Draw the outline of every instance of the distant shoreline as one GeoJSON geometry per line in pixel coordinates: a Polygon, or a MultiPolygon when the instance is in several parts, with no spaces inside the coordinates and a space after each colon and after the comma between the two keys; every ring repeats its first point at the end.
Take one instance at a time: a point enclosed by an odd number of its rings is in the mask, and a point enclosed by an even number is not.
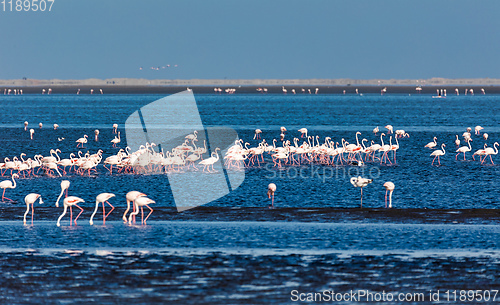
{"type": "Polygon", "coordinates": [[[226,94],[225,89],[234,88],[236,93],[264,93],[261,89],[266,88],[268,93],[284,93],[282,86],[286,89],[287,94],[293,94],[292,90],[295,90],[296,94],[308,94],[310,89],[313,95],[318,87],[318,94],[344,94],[356,94],[356,88],[359,94],[381,94],[383,89],[386,88],[385,94],[437,94],[436,90],[446,89],[448,95],[456,95],[455,90],[459,90],[460,95],[464,94],[466,89],[473,89],[475,94],[482,94],[481,89],[484,89],[486,94],[500,94],[500,79],[446,79],[442,78],[390,80],[377,79],[367,80],[343,79],[257,79],[250,80],[224,79],[158,80],[116,78],[112,79],[58,80],[60,79],[47,80],[24,79],[6,80],[0,80],[0,94],[7,94],[9,89],[13,95],[15,90],[22,90],[23,94],[41,94],[44,89],[46,94],[50,87],[52,94],[76,94],[80,88],[80,94],[89,94],[93,88],[93,94],[100,94],[100,88],[104,94],[169,94],[191,89],[196,93],[216,93],[213,88],[222,88],[220,94],[226,94]],[[417,87],[423,89],[418,92],[417,87]]]}

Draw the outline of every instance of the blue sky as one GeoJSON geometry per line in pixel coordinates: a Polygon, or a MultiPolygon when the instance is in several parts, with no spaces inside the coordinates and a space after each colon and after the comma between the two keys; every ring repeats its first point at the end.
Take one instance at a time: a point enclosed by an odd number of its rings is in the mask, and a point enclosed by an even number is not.
{"type": "Polygon", "coordinates": [[[71,79],[123,77],[138,78],[192,79],[235,78],[247,79],[262,78],[353,78],[360,79],[383,78],[426,78],[435,77],[458,78],[500,78],[500,62],[497,58],[500,50],[500,1],[472,1],[450,0],[414,1],[395,0],[379,1],[292,0],[282,1],[220,1],[190,0],[168,1],[134,0],[56,0],[50,12],[0,12],[0,79],[20,78],[24,77],[42,79],[54,78],[71,79]],[[168,64],[179,66],[161,69],[168,64]],[[159,71],[152,71],[150,67],[160,67],[159,71]]]}

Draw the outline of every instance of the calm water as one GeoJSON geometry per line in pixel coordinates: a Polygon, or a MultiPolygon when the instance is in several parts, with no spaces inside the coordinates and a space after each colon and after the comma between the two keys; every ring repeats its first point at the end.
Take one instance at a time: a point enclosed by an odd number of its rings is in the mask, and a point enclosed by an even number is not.
{"type": "MultiPolygon", "coordinates": [[[[496,289],[499,285],[500,247],[497,228],[500,191],[497,180],[499,169],[497,165],[481,165],[467,154],[467,161],[455,161],[455,134],[461,135],[466,127],[483,126],[489,135],[488,141],[473,135],[472,151],[499,140],[500,103],[497,96],[465,96],[433,99],[429,96],[237,95],[231,96],[196,95],[202,122],[206,127],[224,125],[235,129],[240,137],[254,146],[253,129],[260,128],[268,142],[279,137],[279,126],[287,126],[287,139],[301,135],[295,130],[305,127],[322,142],[327,135],[339,143],[342,137],[355,144],[355,131],[362,131],[361,138],[381,142],[370,130],[390,124],[410,133],[410,138],[401,139],[396,165],[386,166],[369,163],[363,167],[307,165],[275,169],[269,164],[245,169],[245,181],[238,189],[200,209],[177,214],[166,175],[110,175],[103,169],[91,177],[70,176],[65,178],[71,181],[70,194],[84,198],[83,211],[77,227],[70,227],[67,217],[58,228],[54,224],[62,210],[54,206],[62,178],[37,177],[18,180],[18,187],[5,193],[19,204],[0,203],[0,249],[2,253],[0,289],[4,302],[11,304],[39,303],[40,297],[51,303],[83,303],[91,301],[103,304],[137,303],[246,304],[291,303],[291,291],[320,292],[326,289],[347,293],[350,289],[410,293],[441,289],[496,289]],[[141,190],[157,201],[147,226],[126,226],[119,221],[124,209],[124,194],[131,190],[141,190]],[[88,224],[95,196],[102,192],[113,192],[118,196],[110,201],[117,208],[103,227],[99,212],[93,227],[88,224]],[[45,203],[35,207],[35,226],[22,226],[23,197],[30,192],[41,193],[45,203]],[[430,150],[422,148],[434,136],[447,145],[447,153],[441,160],[442,166],[431,166],[430,150]],[[359,211],[359,191],[349,183],[349,177],[358,175],[371,176],[376,180],[365,188],[363,203],[367,210],[359,211]],[[396,185],[392,203],[397,211],[384,214],[384,181],[393,181],[396,185]],[[278,184],[274,210],[267,209],[266,186],[271,182],[278,184]]],[[[123,136],[124,122],[133,111],[163,96],[144,95],[44,96],[0,96],[3,113],[0,123],[0,158],[12,157],[23,152],[30,158],[37,152],[47,156],[51,148],[60,148],[64,158],[77,151],[74,141],[85,134],[91,136],[84,152],[103,149],[105,157],[118,152],[110,144],[112,123],[118,123],[123,136]],[[34,141],[23,129],[24,120],[36,131],[34,141]],[[94,129],[101,130],[99,143],[92,140],[94,129]],[[52,123],[60,124],[59,130],[52,130],[52,123]]],[[[120,148],[126,146],[124,136],[120,148]]]]}

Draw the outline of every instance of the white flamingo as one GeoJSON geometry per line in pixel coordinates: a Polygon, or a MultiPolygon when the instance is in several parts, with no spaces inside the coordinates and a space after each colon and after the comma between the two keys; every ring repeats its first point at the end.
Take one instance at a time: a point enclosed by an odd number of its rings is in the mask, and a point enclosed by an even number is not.
{"type": "Polygon", "coordinates": [[[392,194],[395,188],[395,186],[393,182],[387,181],[389,182],[386,182],[382,185],[384,186],[386,190],[385,197],[385,207],[392,208],[392,194]],[[390,192],[389,195],[389,206],[387,206],[387,193],[390,192]]]}
{"type": "Polygon", "coordinates": [[[149,205],[150,204],[155,203],[155,201],[147,197],[142,196],[135,199],[134,203],[136,210],[136,211],[131,213],[129,217],[129,221],[128,222],[130,226],[133,217],[139,213],[139,207],[141,208],[141,212],[142,218],[141,222],[144,226],[145,225],[147,220],[150,216],[152,214],[153,210],[149,205]],[[144,220],[144,216],[143,209],[144,205],[150,209],[150,212],[144,220]]]}
{"type": "Polygon", "coordinates": [[[7,180],[0,182],[0,188],[3,189],[2,200],[3,201],[6,199],[10,201],[10,202],[14,202],[15,201],[4,196],[7,188],[13,189],[16,188],[16,183],[15,178],[19,178],[18,174],[13,174],[11,178],[12,179],[12,183],[10,180],[7,180]]]}
{"type": "Polygon", "coordinates": [[[430,154],[432,155],[429,156],[434,156],[434,158],[431,164],[432,166],[437,156],[438,160],[438,164],[440,165],[440,156],[441,156],[445,155],[446,151],[445,153],[444,147],[447,146],[443,143],[441,146],[441,150],[437,150],[430,154]]]}
{"type": "Polygon", "coordinates": [[[76,227],[77,223],[77,220],[83,211],[83,208],[82,208],[77,204],[85,202],[83,199],[75,196],[68,196],[63,200],[63,204],[64,208],[63,212],[60,216],[57,221],[57,225],[59,228],[60,224],[60,221],[64,216],[66,214],[68,206],[70,209],[70,225],[72,225],[72,206],[77,206],[80,210],[80,212],[74,221],[76,227]]]}
{"type": "Polygon", "coordinates": [[[268,198],[272,200],[272,204],[271,204],[270,208],[274,208],[274,194],[277,188],[276,184],[272,183],[271,182],[268,186],[268,189],[267,194],[268,198]]]}
{"type": "Polygon", "coordinates": [[[114,210],[114,206],[107,201],[111,198],[115,197],[115,194],[109,193],[100,193],[96,198],[96,204],[95,209],[89,221],[90,225],[93,225],[93,219],[99,207],[99,203],[102,203],[103,213],[103,225],[105,225],[106,218],[108,217],[110,213],[114,210]],[[110,210],[107,215],[105,212],[105,207],[104,203],[106,203],[111,206],[111,212],[110,210]]]}
{"type": "Polygon", "coordinates": [[[25,226],[26,224],[26,217],[29,212],[31,206],[32,213],[31,214],[31,223],[33,226],[33,221],[34,209],[33,205],[36,200],[39,199],[39,203],[42,204],[43,202],[40,194],[32,193],[27,195],[26,195],[24,200],[27,206],[26,213],[25,211],[23,222],[25,226]]]}
{"type": "Polygon", "coordinates": [[[369,179],[359,176],[357,177],[352,177],[350,180],[351,184],[355,187],[359,187],[361,190],[361,206],[360,206],[362,209],[363,190],[364,187],[373,182],[373,179],[369,179]]]}

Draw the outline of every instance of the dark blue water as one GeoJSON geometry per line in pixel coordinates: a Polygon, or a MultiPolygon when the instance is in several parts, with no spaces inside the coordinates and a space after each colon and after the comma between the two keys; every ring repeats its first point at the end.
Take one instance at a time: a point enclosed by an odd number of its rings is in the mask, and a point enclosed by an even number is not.
{"type": "MultiPolygon", "coordinates": [[[[396,164],[389,166],[372,163],[362,167],[311,164],[275,169],[267,156],[265,165],[246,168],[244,183],[229,194],[198,209],[177,213],[166,175],[109,174],[101,166],[91,178],[71,174],[63,179],[71,180],[70,194],[87,200],[77,226],[70,226],[67,217],[58,228],[55,223],[62,209],[54,206],[62,178],[41,177],[20,179],[16,188],[5,193],[18,204],[2,203],[0,207],[0,249],[2,253],[0,288],[4,301],[10,304],[38,303],[41,297],[52,303],[124,303],[133,299],[135,303],[248,304],[291,303],[291,290],[303,292],[320,292],[326,289],[344,292],[354,289],[410,293],[441,289],[494,289],[499,283],[498,205],[500,193],[497,180],[499,169],[497,165],[482,165],[467,153],[467,161],[455,161],[455,134],[461,135],[467,127],[484,126],[489,140],[473,135],[473,152],[487,143],[490,148],[499,137],[500,105],[497,96],[468,96],[433,99],[429,96],[333,96],[236,95],[232,96],[195,95],[204,126],[228,126],[235,129],[241,138],[255,146],[254,130],[259,127],[268,143],[280,135],[279,126],[287,127],[286,139],[301,136],[296,130],[305,127],[322,142],[326,136],[339,143],[342,138],[355,144],[355,131],[363,132],[360,138],[381,142],[370,130],[390,124],[411,134],[409,138],[401,139],[396,164]],[[142,191],[157,201],[147,226],[129,226],[120,221],[125,206],[124,194],[132,189],[142,191]],[[94,227],[88,224],[96,195],[102,192],[113,192],[118,196],[109,201],[116,207],[104,227],[98,212],[94,227]],[[42,194],[45,204],[36,206],[34,226],[22,226],[23,197],[32,191],[42,194]],[[448,146],[439,166],[431,166],[430,150],[423,147],[435,136],[448,146]],[[374,182],[364,189],[363,210],[359,209],[359,191],[349,183],[350,176],[374,177],[374,182]],[[394,181],[393,211],[384,211],[384,181],[394,181]],[[265,193],[269,182],[277,183],[276,210],[269,210],[265,193]]],[[[112,124],[117,123],[124,136],[124,121],[135,110],[161,97],[152,95],[54,96],[0,96],[3,114],[0,124],[0,157],[48,155],[50,149],[59,148],[64,159],[77,150],[75,140],[87,133],[90,137],[84,152],[103,149],[105,158],[119,150],[111,147],[112,124]],[[23,129],[24,120],[35,130],[34,141],[23,129]],[[92,141],[94,129],[100,129],[100,142],[92,141]],[[54,123],[61,125],[57,131],[51,127],[54,123]]],[[[126,147],[125,137],[118,147],[126,147]]]]}

